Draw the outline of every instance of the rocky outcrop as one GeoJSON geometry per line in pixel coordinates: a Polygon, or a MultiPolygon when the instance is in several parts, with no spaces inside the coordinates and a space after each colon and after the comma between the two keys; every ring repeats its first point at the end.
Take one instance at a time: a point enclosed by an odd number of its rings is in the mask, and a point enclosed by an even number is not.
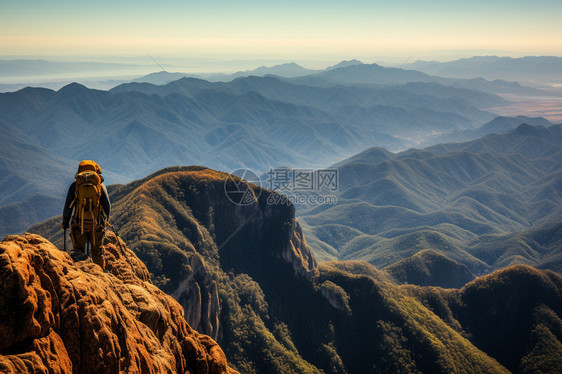
{"type": "Polygon", "coordinates": [[[337,285],[330,281],[326,281],[320,285],[320,291],[322,295],[328,302],[332,307],[340,311],[345,311],[346,314],[351,314],[351,310],[349,306],[349,300],[350,298],[343,288],[337,285]]]}
{"type": "Polygon", "coordinates": [[[288,241],[282,253],[283,259],[291,264],[296,275],[314,276],[317,264],[309,248],[306,243],[302,230],[297,220],[294,217],[291,221],[291,225],[288,234],[288,241]]]}
{"type": "Polygon", "coordinates": [[[190,275],[183,280],[171,295],[181,304],[185,312],[185,318],[191,326],[196,326],[198,331],[210,336],[216,340],[219,336],[220,301],[218,295],[218,287],[216,282],[208,273],[205,267],[205,262],[199,255],[192,255],[189,259],[190,275]]]}
{"type": "Polygon", "coordinates": [[[182,307],[172,298],[151,284],[149,273],[143,263],[113,235],[108,235],[105,251],[108,273],[104,273],[98,266],[88,261],[74,263],[68,254],[59,250],[44,238],[33,234],[10,236],[0,243],[0,358],[0,372],[5,373],[179,373],[234,373],[228,366],[224,353],[214,340],[193,330],[184,319],[182,307]]]}

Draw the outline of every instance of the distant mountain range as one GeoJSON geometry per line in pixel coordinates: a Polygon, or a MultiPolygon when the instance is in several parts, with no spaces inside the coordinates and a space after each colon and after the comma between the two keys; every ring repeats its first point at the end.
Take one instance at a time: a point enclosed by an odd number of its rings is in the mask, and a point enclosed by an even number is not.
{"type": "Polygon", "coordinates": [[[294,63],[283,64],[270,67],[261,67],[253,70],[243,71],[232,74],[193,74],[162,71],[134,79],[133,82],[163,85],[182,78],[192,78],[203,79],[214,82],[229,82],[237,78],[256,76],[260,77],[273,76],[287,79],[293,83],[316,86],[326,86],[338,84],[354,84],[384,86],[414,82],[435,82],[449,86],[478,90],[490,93],[503,93],[535,95],[547,95],[548,93],[532,88],[523,86],[515,82],[509,82],[495,79],[491,81],[480,78],[462,79],[456,78],[445,78],[409,69],[386,67],[376,64],[364,64],[356,59],[342,62],[322,70],[311,70],[294,63]]]}
{"type": "Polygon", "coordinates": [[[320,70],[315,70],[307,69],[295,63],[284,63],[286,64],[275,65],[270,67],[262,66],[252,70],[241,71],[231,74],[216,73],[204,74],[195,74],[163,71],[152,73],[135,79],[131,82],[145,83],[149,83],[157,85],[163,85],[182,78],[193,78],[204,79],[210,81],[218,81],[227,82],[240,77],[257,76],[261,77],[271,75],[288,78],[304,76],[317,73],[320,70]]]}
{"type": "MultiPolygon", "coordinates": [[[[0,66],[5,68],[6,76],[0,75],[0,92],[15,91],[29,86],[49,88],[57,90],[72,82],[78,81],[90,88],[107,90],[124,83],[136,82],[163,85],[182,78],[191,77],[216,82],[227,82],[241,77],[258,76],[263,77],[271,75],[278,77],[295,80],[296,84],[320,85],[332,84],[368,84],[382,86],[410,82],[435,82],[445,85],[479,90],[490,93],[528,95],[549,95],[553,93],[524,86],[514,81],[527,82],[533,74],[540,72],[544,79],[537,77],[538,81],[543,83],[556,82],[556,61],[545,62],[545,58],[535,58],[529,63],[519,63],[518,58],[496,63],[495,70],[487,71],[480,58],[475,58],[466,63],[462,60],[445,63],[427,62],[421,61],[408,65],[407,69],[386,67],[375,64],[364,64],[356,59],[344,61],[324,69],[307,69],[293,62],[270,66],[262,66],[252,70],[240,71],[232,74],[216,73],[189,73],[162,71],[153,73],[132,79],[125,78],[147,69],[145,65],[131,64],[115,64],[91,62],[54,62],[39,60],[0,60],[0,66]],[[499,80],[500,72],[505,75],[505,71],[515,71],[517,79],[499,80]],[[94,78],[103,76],[102,72],[122,72],[120,76],[112,79],[94,78]],[[444,68],[444,73],[440,74],[439,68],[442,64],[460,67],[454,69],[444,68]],[[26,83],[31,81],[36,82],[41,76],[45,76],[43,83],[26,83]],[[518,68],[504,68],[502,64],[514,65],[518,68]],[[449,70],[458,70],[464,74],[451,74],[449,70]],[[555,67],[541,69],[536,67],[546,65],[555,67]],[[472,67],[465,69],[464,63],[472,67]],[[21,75],[19,82],[16,78],[21,75]]],[[[538,82],[533,82],[534,87],[538,82]]]]}
{"type": "MultiPolygon", "coordinates": [[[[55,206],[64,196],[66,187],[72,180],[72,171],[80,159],[95,159],[101,163],[108,183],[122,183],[170,165],[201,164],[228,171],[244,167],[264,172],[275,166],[322,167],[374,146],[395,150],[447,141],[468,140],[498,130],[479,127],[495,118],[486,108],[507,104],[505,100],[493,94],[436,82],[400,82],[433,78],[420,73],[365,64],[355,60],[345,61],[322,72],[297,78],[263,77],[241,77],[228,82],[213,82],[192,78],[184,78],[160,86],[147,83],[126,83],[107,91],[92,90],[78,84],[71,84],[57,91],[41,88],[28,88],[12,93],[0,94],[0,151],[3,155],[2,171],[6,177],[0,180],[4,191],[0,196],[0,208],[9,224],[3,225],[6,231],[23,230],[30,222],[30,218],[13,221],[38,196],[45,196],[43,206],[55,206]]],[[[542,119],[514,119],[515,123],[548,124],[542,119]]],[[[301,70],[292,63],[279,70],[301,70]]],[[[45,218],[54,212],[27,216],[45,218]]]]}
{"type": "MultiPolygon", "coordinates": [[[[240,77],[273,75],[282,77],[291,78],[318,73],[323,70],[307,69],[293,62],[270,66],[261,66],[252,70],[240,71],[232,74],[216,73],[188,73],[163,71],[150,73],[133,79],[124,79],[125,76],[131,77],[149,69],[146,65],[136,64],[89,62],[58,62],[42,60],[0,60],[0,92],[7,92],[19,90],[28,86],[48,88],[57,90],[70,83],[78,81],[90,88],[108,90],[120,84],[134,82],[141,82],[162,85],[186,77],[195,77],[212,81],[229,81],[240,77]],[[120,74],[116,78],[112,79],[103,78],[104,74],[111,75],[120,74]],[[100,79],[94,79],[97,75],[100,79]]],[[[356,60],[342,62],[325,70],[340,67],[349,66],[360,62],[356,60]]]]}
{"type": "MultiPolygon", "coordinates": [[[[207,73],[199,74],[162,71],[153,73],[134,79],[133,82],[146,83],[151,83],[157,85],[163,85],[182,78],[196,78],[216,82],[228,82],[237,78],[253,76],[262,77],[270,75],[286,78],[295,78],[320,73],[325,70],[319,69],[320,70],[307,69],[296,63],[292,62],[270,66],[261,66],[255,69],[251,70],[240,71],[232,74],[216,73],[207,73]]],[[[327,67],[325,71],[357,65],[364,64],[357,60],[350,60],[341,62],[332,66],[327,67]]]]}
{"type": "Polygon", "coordinates": [[[235,166],[218,160],[239,159],[242,165],[261,168],[283,162],[321,163],[323,156],[306,152],[302,147],[308,145],[336,161],[343,152],[349,154],[373,144],[380,144],[390,148],[405,147],[408,143],[398,138],[406,131],[422,134],[429,130],[444,131],[474,127],[491,119],[493,115],[484,111],[487,106],[500,105],[505,102],[495,95],[432,84],[413,84],[383,89],[337,86],[320,87],[299,85],[271,77],[262,78],[251,77],[237,79],[228,83],[216,83],[188,78],[173,82],[164,86],[136,83],[122,85],[108,92],[88,89],[78,84],[71,84],[58,91],[38,88],[30,88],[0,95],[0,117],[4,143],[12,139],[40,146],[60,156],[75,160],[86,155],[101,158],[108,168],[127,175],[139,176],[170,163],[201,162],[225,169],[235,166]],[[258,150],[228,157],[218,157],[215,152],[223,152],[233,144],[244,142],[251,148],[265,148],[278,154],[273,159],[264,154],[264,160],[259,161],[258,150]],[[172,145],[167,147],[173,155],[151,155],[151,149],[159,149],[154,140],[172,145]],[[129,158],[142,159],[144,154],[150,157],[133,169],[126,163],[129,158]],[[172,147],[187,147],[180,151],[172,147]],[[122,166],[114,169],[113,162],[122,166]],[[227,144],[218,144],[227,139],[227,144]]]}
{"type": "Polygon", "coordinates": [[[452,78],[473,78],[500,79],[525,83],[529,82],[556,83],[562,83],[562,57],[548,56],[532,56],[520,58],[489,56],[474,56],[476,57],[466,58],[448,62],[424,61],[417,61],[408,65],[408,68],[429,74],[452,78]]]}
{"type": "Polygon", "coordinates": [[[320,205],[299,211],[299,217],[316,256],[323,259],[355,260],[362,259],[382,268],[414,255],[419,251],[429,249],[440,253],[467,267],[473,274],[481,274],[516,263],[525,263],[562,272],[560,248],[555,245],[559,226],[562,222],[562,147],[562,125],[547,127],[533,127],[524,123],[508,134],[490,135],[469,142],[442,144],[423,149],[413,149],[395,154],[379,148],[370,149],[336,165],[339,171],[340,188],[336,205],[320,205]]]}

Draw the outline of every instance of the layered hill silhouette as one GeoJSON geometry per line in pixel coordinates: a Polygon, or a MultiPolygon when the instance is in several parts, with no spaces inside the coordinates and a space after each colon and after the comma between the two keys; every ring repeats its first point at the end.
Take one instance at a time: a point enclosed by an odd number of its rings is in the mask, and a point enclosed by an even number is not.
{"type": "MultiPolygon", "coordinates": [[[[57,168],[66,160],[78,160],[87,156],[99,160],[106,170],[127,178],[137,178],[171,164],[203,163],[222,170],[233,170],[242,166],[263,170],[278,165],[318,165],[335,161],[376,144],[393,149],[407,145],[407,141],[401,140],[408,130],[408,137],[439,131],[472,128],[494,117],[481,109],[504,102],[498,97],[480,92],[433,85],[425,91],[420,85],[381,89],[345,87],[310,87],[284,82],[272,77],[266,78],[248,77],[224,84],[192,79],[184,79],[162,86],[131,84],[120,86],[109,92],[88,89],[78,84],[71,84],[56,92],[48,89],[30,88],[0,95],[0,120],[6,136],[2,137],[2,148],[7,150],[12,141],[35,152],[42,150],[54,155],[42,155],[39,160],[60,157],[62,161],[50,160],[57,168]]],[[[20,150],[14,149],[9,156],[14,156],[20,150]]]]}
{"type": "Polygon", "coordinates": [[[261,66],[252,70],[239,71],[233,74],[217,73],[194,73],[161,71],[152,73],[130,80],[129,76],[139,72],[147,72],[147,67],[142,65],[80,62],[70,63],[35,60],[0,60],[0,77],[5,83],[0,83],[0,92],[15,91],[29,86],[50,88],[57,90],[72,82],[78,81],[91,88],[100,89],[110,89],[124,83],[136,82],[162,85],[186,77],[192,77],[217,82],[227,82],[237,78],[253,76],[263,77],[268,76],[280,77],[309,85],[352,84],[391,85],[409,82],[435,82],[447,85],[500,94],[523,94],[544,95],[546,91],[523,86],[514,81],[522,81],[533,86],[537,81],[547,83],[556,82],[559,71],[559,63],[556,57],[528,57],[519,59],[477,56],[472,58],[442,63],[431,61],[404,62],[400,68],[383,66],[376,64],[365,64],[355,59],[341,62],[323,69],[316,70],[305,68],[293,62],[269,66],[261,66]],[[93,78],[103,71],[116,77],[112,79],[104,80],[93,78]],[[36,83],[43,78],[43,83],[36,83]]]}
{"type": "Polygon", "coordinates": [[[184,320],[182,307],[171,297],[165,294],[151,283],[147,269],[137,257],[113,236],[109,237],[104,248],[108,264],[108,274],[90,262],[74,262],[69,255],[38,235],[27,234],[20,236],[8,236],[0,244],[0,276],[2,287],[0,296],[0,373],[29,373],[46,372],[69,373],[116,373],[121,372],[154,373],[235,373],[227,364],[223,351],[212,339],[193,330],[184,320]]]}
{"type": "MultiPolygon", "coordinates": [[[[108,184],[127,182],[171,165],[204,164],[218,170],[231,171],[244,167],[263,172],[277,166],[323,167],[376,145],[394,150],[407,148],[421,141],[429,142],[442,133],[469,131],[493,119],[494,115],[486,110],[491,107],[505,105],[505,101],[496,95],[432,82],[413,82],[376,85],[341,84],[317,77],[314,84],[268,76],[264,77],[242,77],[226,83],[186,78],[160,86],[143,83],[123,84],[109,91],[93,90],[76,83],[70,84],[57,91],[30,87],[11,93],[0,94],[0,163],[1,179],[0,207],[11,214],[0,216],[0,220],[11,222],[0,234],[22,232],[31,219],[14,220],[19,210],[42,197],[42,206],[55,205],[63,199],[66,186],[73,181],[71,171],[81,159],[94,159],[101,164],[108,184]]],[[[333,68],[325,73],[335,74],[342,69],[355,69],[358,64],[333,68]]],[[[50,210],[45,214],[37,214],[42,219],[58,213],[50,210]]],[[[378,68],[372,67],[374,75],[378,68]]]]}
{"type": "MultiPolygon", "coordinates": [[[[413,64],[405,64],[405,68],[386,67],[376,64],[364,64],[356,59],[341,62],[322,70],[311,70],[294,63],[288,63],[267,67],[263,66],[254,70],[242,71],[232,74],[192,74],[162,71],[149,74],[133,80],[133,82],[163,85],[182,78],[192,78],[203,79],[214,82],[229,82],[237,78],[246,77],[271,77],[284,78],[288,81],[309,86],[327,87],[336,84],[355,84],[377,86],[384,86],[416,82],[435,82],[443,85],[486,92],[496,94],[541,95],[549,95],[546,91],[522,85],[513,81],[500,80],[494,75],[484,71],[480,74],[471,70],[471,74],[459,76],[455,78],[446,72],[441,76],[433,74],[429,75],[415,70],[415,66],[422,66],[421,70],[425,71],[425,67],[431,69],[432,62],[425,62],[419,61],[413,64]],[[480,77],[485,75],[490,81],[480,77]]],[[[525,68],[523,65],[517,73],[517,79],[525,75],[525,68]]],[[[533,67],[527,66],[527,73],[532,73],[533,67]]],[[[112,88],[127,81],[113,84],[112,88]]]]}
{"type": "Polygon", "coordinates": [[[477,127],[495,117],[483,109],[506,102],[496,96],[480,92],[432,84],[425,88],[421,86],[387,87],[383,89],[333,86],[329,87],[310,87],[282,81],[272,77],[247,77],[228,83],[215,83],[187,78],[162,86],[130,83],[108,91],[91,90],[78,84],[71,84],[58,91],[30,88],[0,95],[0,119],[8,125],[14,135],[24,138],[33,146],[41,146],[61,157],[73,160],[83,158],[86,154],[100,162],[109,171],[131,178],[138,178],[170,164],[203,163],[222,170],[232,170],[241,166],[264,170],[278,164],[304,166],[332,162],[376,144],[393,149],[409,145],[405,138],[414,138],[437,132],[477,127]]]}
{"type": "Polygon", "coordinates": [[[442,144],[421,150],[414,149],[395,154],[379,148],[369,150],[338,164],[340,183],[337,204],[310,207],[300,212],[300,219],[312,244],[314,253],[321,259],[363,259],[379,267],[385,267],[425,249],[434,250],[468,267],[471,272],[478,275],[513,264],[524,263],[560,271],[559,248],[539,243],[556,242],[554,229],[562,220],[560,185],[562,165],[562,126],[558,125],[546,128],[521,125],[509,133],[490,135],[470,142],[442,144]],[[526,230],[541,232],[546,236],[536,241],[528,239],[534,235],[526,230]]]}
{"type": "Polygon", "coordinates": [[[491,56],[474,56],[474,57],[439,63],[435,61],[418,61],[410,65],[410,68],[415,69],[430,74],[447,77],[462,78],[472,78],[481,77],[491,79],[504,79],[522,82],[532,81],[545,82],[560,82],[560,78],[562,71],[562,58],[554,56],[530,56],[518,58],[491,56]]]}
{"type": "MultiPolygon", "coordinates": [[[[506,75],[504,74],[495,75],[482,69],[482,75],[471,69],[453,74],[445,70],[437,74],[431,73],[433,67],[440,63],[426,62],[418,62],[411,64],[405,64],[401,67],[386,67],[376,64],[364,64],[355,60],[348,62],[344,61],[321,72],[291,79],[292,81],[310,85],[326,85],[326,82],[340,84],[353,84],[383,86],[401,84],[412,82],[433,82],[448,86],[482,91],[497,94],[542,95],[548,95],[547,91],[522,85],[516,81],[526,76],[525,81],[530,78],[525,73],[525,68],[531,76],[537,71],[536,66],[521,66],[514,75],[508,76],[513,79],[505,80],[497,79],[506,75]]],[[[542,79],[555,77],[552,72],[543,72],[542,79]]],[[[546,83],[553,80],[541,80],[546,83]]]]}
{"type": "Polygon", "coordinates": [[[439,136],[437,139],[439,143],[464,142],[472,140],[491,134],[499,134],[511,131],[523,124],[527,124],[533,126],[551,127],[553,123],[541,117],[530,117],[524,116],[508,117],[500,116],[495,118],[491,121],[474,130],[465,130],[457,131],[439,136]]]}
{"type": "MultiPolygon", "coordinates": [[[[162,170],[142,180],[109,188],[114,205],[112,218],[124,240],[146,265],[155,284],[178,300],[185,310],[186,319],[193,328],[214,338],[220,345],[233,367],[241,372],[299,373],[308,372],[342,373],[389,372],[490,372],[527,371],[536,368],[556,365],[559,341],[560,289],[562,282],[559,275],[526,267],[517,267],[473,281],[459,291],[410,286],[396,286],[389,274],[363,261],[329,262],[317,264],[295,217],[295,208],[290,204],[272,204],[270,197],[277,192],[242,183],[237,177],[202,167],[176,167],[162,170]],[[488,336],[486,314],[495,315],[495,306],[481,301],[508,287],[512,281],[516,288],[522,281],[530,293],[506,295],[504,308],[522,304],[512,325],[494,329],[488,336]],[[532,326],[537,311],[544,311],[537,333],[527,333],[532,326]],[[523,331],[524,342],[510,340],[515,329],[523,331]],[[492,341],[501,341],[506,351],[494,345],[492,341]],[[471,319],[473,309],[479,310],[478,318],[471,319]],[[230,200],[241,192],[245,199],[230,200]],[[524,326],[517,325],[519,321],[530,322],[524,326]],[[516,348],[509,354],[504,354],[511,347],[516,348]]],[[[55,217],[31,229],[62,245],[60,217],[55,217]]]]}

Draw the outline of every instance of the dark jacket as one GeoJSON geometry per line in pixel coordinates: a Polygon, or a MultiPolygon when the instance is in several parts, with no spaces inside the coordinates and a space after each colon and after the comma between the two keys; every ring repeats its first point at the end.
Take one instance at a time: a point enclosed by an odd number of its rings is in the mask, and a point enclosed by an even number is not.
{"type": "MultiPolygon", "coordinates": [[[[72,216],[73,207],[70,206],[75,198],[75,190],[76,182],[73,182],[70,186],[68,190],[63,212],[63,223],[64,227],[69,227],[69,223],[72,216]]],[[[111,206],[107,190],[104,184],[101,184],[102,194],[101,193],[100,203],[106,218],[108,218],[111,210],[111,206]]]]}

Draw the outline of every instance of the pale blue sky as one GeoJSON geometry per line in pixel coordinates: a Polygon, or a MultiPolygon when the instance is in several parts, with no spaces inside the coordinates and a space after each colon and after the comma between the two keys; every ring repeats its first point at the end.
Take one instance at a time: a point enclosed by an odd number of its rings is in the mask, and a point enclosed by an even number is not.
{"type": "Polygon", "coordinates": [[[76,56],[80,57],[111,56],[137,56],[149,53],[161,56],[244,59],[321,60],[351,58],[374,59],[383,56],[399,61],[413,54],[419,59],[433,58],[443,60],[465,54],[533,55],[562,55],[562,1],[435,1],[306,1],[189,1],[62,1],[0,0],[0,58],[8,56],[76,56]]]}

